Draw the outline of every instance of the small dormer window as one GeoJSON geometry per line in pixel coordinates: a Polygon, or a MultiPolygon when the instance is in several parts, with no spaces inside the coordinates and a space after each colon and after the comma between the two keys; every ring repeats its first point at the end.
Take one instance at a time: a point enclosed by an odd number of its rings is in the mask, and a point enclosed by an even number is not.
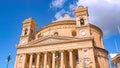
{"type": "Polygon", "coordinates": [[[28,31],[28,29],[26,27],[24,35],[27,35],[28,31]]]}
{"type": "Polygon", "coordinates": [[[81,26],[84,25],[84,19],[82,17],[80,20],[80,24],[81,26]]]}

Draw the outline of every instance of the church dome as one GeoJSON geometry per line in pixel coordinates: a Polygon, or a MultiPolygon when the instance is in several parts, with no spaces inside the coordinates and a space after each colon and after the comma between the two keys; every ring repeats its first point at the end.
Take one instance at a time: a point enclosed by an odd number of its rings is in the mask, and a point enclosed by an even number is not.
{"type": "Polygon", "coordinates": [[[70,17],[70,15],[69,14],[65,14],[64,17],[57,20],[54,22],[63,21],[75,20],[75,18],[70,17]]]}

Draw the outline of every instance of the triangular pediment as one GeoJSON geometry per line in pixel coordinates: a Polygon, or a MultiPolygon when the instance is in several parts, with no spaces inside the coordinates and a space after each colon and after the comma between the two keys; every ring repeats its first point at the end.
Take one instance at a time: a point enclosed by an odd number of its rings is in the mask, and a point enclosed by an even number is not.
{"type": "Polygon", "coordinates": [[[73,39],[74,38],[70,38],[60,37],[43,37],[45,38],[41,38],[36,40],[32,42],[31,43],[35,45],[50,44],[52,44],[65,42],[73,39]]]}

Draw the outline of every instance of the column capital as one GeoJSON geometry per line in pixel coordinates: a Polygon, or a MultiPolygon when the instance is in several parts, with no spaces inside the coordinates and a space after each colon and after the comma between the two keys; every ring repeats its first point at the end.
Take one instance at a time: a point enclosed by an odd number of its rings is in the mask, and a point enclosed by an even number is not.
{"type": "Polygon", "coordinates": [[[56,51],[52,51],[51,53],[56,53],[56,51]]]}
{"type": "Polygon", "coordinates": [[[82,48],[77,49],[80,50],[82,50],[82,48]]]}
{"type": "Polygon", "coordinates": [[[35,54],[37,54],[37,55],[42,53],[39,52],[35,54]]]}
{"type": "Polygon", "coordinates": [[[33,55],[33,53],[29,53],[29,55],[33,55]]]}
{"type": "Polygon", "coordinates": [[[60,52],[64,52],[66,50],[60,50],[62,51],[58,51],[60,52]]]}
{"type": "Polygon", "coordinates": [[[45,51],[47,52],[43,52],[43,54],[47,54],[49,52],[45,51]]]}
{"type": "Polygon", "coordinates": [[[74,51],[71,49],[72,50],[67,50],[70,52],[74,51]]]}

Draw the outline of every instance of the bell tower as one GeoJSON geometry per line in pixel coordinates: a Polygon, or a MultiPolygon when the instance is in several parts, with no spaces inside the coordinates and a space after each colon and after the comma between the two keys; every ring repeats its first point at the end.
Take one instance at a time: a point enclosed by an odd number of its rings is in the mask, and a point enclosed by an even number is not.
{"type": "Polygon", "coordinates": [[[23,25],[22,32],[20,39],[20,45],[26,44],[31,40],[34,33],[36,29],[37,24],[35,22],[33,19],[33,17],[32,19],[31,17],[23,21],[23,25]]]}
{"type": "Polygon", "coordinates": [[[88,8],[83,6],[79,6],[77,9],[76,8],[74,12],[76,16],[76,28],[78,31],[78,37],[86,37],[90,36],[90,32],[88,20],[88,16],[89,16],[88,12],[88,8]]]}
{"type": "Polygon", "coordinates": [[[88,12],[88,8],[83,6],[79,6],[74,12],[75,12],[76,18],[76,26],[79,26],[77,27],[88,25],[88,15],[89,17],[88,12]]]}

